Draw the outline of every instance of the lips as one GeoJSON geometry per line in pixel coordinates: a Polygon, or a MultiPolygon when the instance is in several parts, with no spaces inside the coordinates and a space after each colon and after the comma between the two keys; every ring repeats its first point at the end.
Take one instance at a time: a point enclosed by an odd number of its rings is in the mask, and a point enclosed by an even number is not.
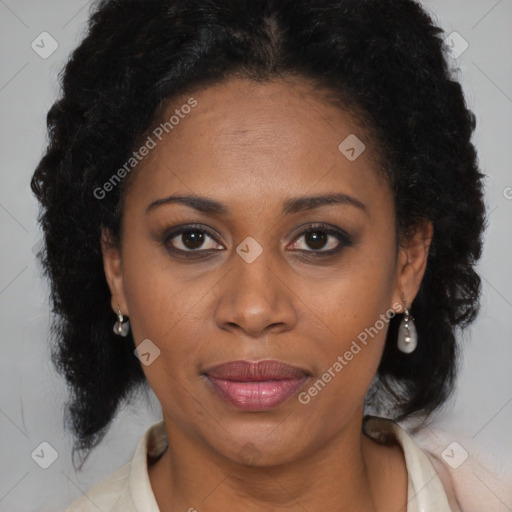
{"type": "Polygon", "coordinates": [[[305,370],[277,360],[263,360],[255,362],[239,360],[221,364],[208,369],[204,373],[213,390],[224,400],[240,409],[256,411],[269,409],[278,406],[299,390],[309,378],[310,374],[305,370]]]}

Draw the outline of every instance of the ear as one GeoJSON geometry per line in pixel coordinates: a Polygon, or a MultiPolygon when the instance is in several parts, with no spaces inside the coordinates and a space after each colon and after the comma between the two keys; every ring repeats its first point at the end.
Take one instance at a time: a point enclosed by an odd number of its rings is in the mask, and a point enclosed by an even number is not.
{"type": "Polygon", "coordinates": [[[118,245],[114,243],[113,239],[109,230],[102,228],[101,235],[101,244],[104,272],[111,294],[111,306],[116,315],[119,307],[124,315],[129,315],[128,309],[124,292],[121,254],[118,245]]]}
{"type": "Polygon", "coordinates": [[[426,268],[429,251],[433,235],[433,227],[431,221],[425,220],[419,222],[416,227],[413,236],[403,243],[399,250],[396,275],[397,279],[395,289],[393,295],[393,304],[398,303],[402,306],[400,310],[394,309],[398,312],[404,311],[403,304],[403,295],[409,308],[412,304],[419,290],[426,268]]]}

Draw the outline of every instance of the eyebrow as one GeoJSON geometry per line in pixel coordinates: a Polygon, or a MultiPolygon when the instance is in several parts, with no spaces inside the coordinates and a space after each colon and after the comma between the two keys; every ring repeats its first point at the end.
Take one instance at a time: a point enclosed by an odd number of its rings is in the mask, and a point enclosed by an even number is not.
{"type": "MultiPolygon", "coordinates": [[[[303,211],[312,210],[326,205],[337,204],[353,206],[367,213],[366,205],[354,197],[342,193],[332,194],[292,198],[286,199],[283,203],[282,214],[287,215],[303,211]]],[[[229,214],[229,208],[222,203],[206,197],[194,195],[172,195],[153,201],[146,209],[146,214],[161,206],[176,203],[184,205],[197,210],[203,213],[220,216],[229,214]]]]}

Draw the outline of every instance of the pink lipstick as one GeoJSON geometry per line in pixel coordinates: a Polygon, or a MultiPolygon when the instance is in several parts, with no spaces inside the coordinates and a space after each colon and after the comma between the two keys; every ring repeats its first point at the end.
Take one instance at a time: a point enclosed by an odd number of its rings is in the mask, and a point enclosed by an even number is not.
{"type": "Polygon", "coordinates": [[[241,360],[221,364],[208,369],[204,373],[215,391],[224,399],[236,407],[244,410],[259,411],[266,410],[278,406],[299,390],[309,378],[309,373],[303,369],[275,360],[263,360],[254,362],[241,360]]]}

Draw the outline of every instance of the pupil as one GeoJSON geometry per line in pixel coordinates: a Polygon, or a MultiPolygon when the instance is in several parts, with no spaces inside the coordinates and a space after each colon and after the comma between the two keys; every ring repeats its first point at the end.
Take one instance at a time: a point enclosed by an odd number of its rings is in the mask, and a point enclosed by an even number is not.
{"type": "Polygon", "coordinates": [[[319,231],[313,231],[306,234],[306,242],[311,248],[316,249],[322,249],[326,242],[326,233],[319,231]]]}
{"type": "Polygon", "coordinates": [[[187,231],[182,233],[182,240],[185,246],[190,249],[195,249],[200,248],[204,241],[204,234],[199,231],[187,231]],[[192,241],[189,243],[186,241],[188,240],[192,241]]]}

